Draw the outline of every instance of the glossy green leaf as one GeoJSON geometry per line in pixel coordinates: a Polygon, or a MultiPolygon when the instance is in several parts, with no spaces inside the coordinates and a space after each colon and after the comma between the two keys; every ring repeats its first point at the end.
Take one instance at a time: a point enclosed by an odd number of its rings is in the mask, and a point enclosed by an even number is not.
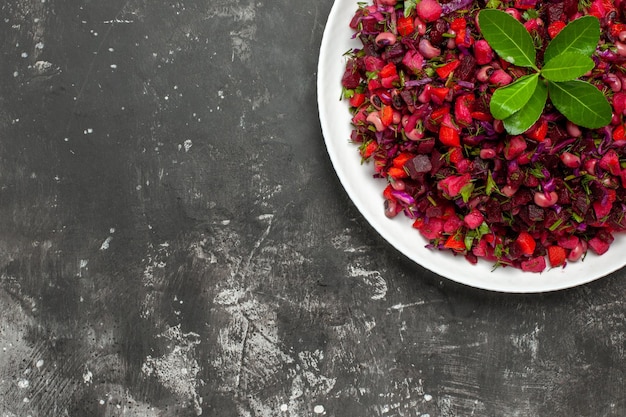
{"type": "Polygon", "coordinates": [[[514,82],[504,87],[498,88],[494,93],[490,102],[490,111],[495,118],[501,120],[505,119],[522,108],[529,100],[535,90],[538,80],[539,72],[533,74],[521,77],[514,82]]]}
{"type": "Polygon", "coordinates": [[[538,82],[532,95],[524,107],[514,114],[503,120],[503,124],[507,132],[512,135],[517,135],[526,131],[538,120],[542,113],[546,102],[548,93],[546,85],[542,82],[538,82]]]}
{"type": "Polygon", "coordinates": [[[561,30],[549,44],[544,53],[544,62],[548,63],[552,59],[559,55],[571,52],[576,52],[590,57],[596,49],[600,38],[600,25],[599,21],[595,16],[584,16],[572,21],[561,30]]]}
{"type": "Polygon", "coordinates": [[[594,129],[608,125],[612,117],[612,108],[605,96],[599,89],[589,83],[583,81],[575,80],[576,81],[558,82],[549,82],[549,91],[552,103],[564,116],[572,122],[583,127],[594,129]]]}
{"type": "Polygon", "coordinates": [[[534,44],[531,35],[520,22],[507,13],[496,9],[485,9],[480,12],[478,16],[479,25],[483,36],[496,53],[504,60],[518,66],[536,68],[536,54],[534,44]]]}
{"type": "Polygon", "coordinates": [[[560,54],[552,59],[542,68],[541,73],[544,78],[551,81],[569,81],[577,78],[594,68],[595,64],[593,60],[589,57],[576,52],[569,52],[560,54]]]}

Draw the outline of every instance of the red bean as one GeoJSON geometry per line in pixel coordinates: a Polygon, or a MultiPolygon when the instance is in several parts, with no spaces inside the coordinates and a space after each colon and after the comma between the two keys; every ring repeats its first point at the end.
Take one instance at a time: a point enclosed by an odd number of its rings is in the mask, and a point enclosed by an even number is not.
{"type": "Polygon", "coordinates": [[[570,168],[577,168],[581,165],[581,161],[580,157],[569,152],[563,152],[560,156],[560,158],[564,165],[570,168]]]}
{"type": "Polygon", "coordinates": [[[418,49],[421,55],[428,59],[430,59],[441,55],[441,49],[434,47],[428,39],[422,38],[418,45],[418,49]]]}
{"type": "Polygon", "coordinates": [[[403,191],[406,189],[406,185],[404,181],[399,179],[395,180],[390,182],[390,183],[393,189],[397,190],[398,191],[403,191]]]}
{"type": "Polygon", "coordinates": [[[537,206],[545,208],[550,207],[557,203],[558,199],[558,194],[553,191],[548,193],[542,192],[535,192],[533,199],[537,206]]]}
{"type": "Polygon", "coordinates": [[[511,7],[512,8],[509,8],[505,9],[505,12],[509,14],[517,20],[521,20],[522,16],[519,10],[511,7]]]}
{"type": "Polygon", "coordinates": [[[379,111],[374,111],[367,116],[366,120],[374,125],[376,129],[379,132],[381,132],[386,129],[382,121],[378,112],[379,111]]]}
{"type": "Polygon", "coordinates": [[[414,21],[414,26],[416,30],[419,35],[423,35],[426,34],[427,28],[427,27],[426,23],[422,21],[419,17],[416,17],[414,21]]]}
{"type": "Polygon", "coordinates": [[[581,129],[575,124],[568,120],[566,123],[566,129],[568,134],[573,137],[579,137],[583,134],[582,133],[581,129]]]}
{"type": "Polygon", "coordinates": [[[568,255],[568,260],[573,262],[579,260],[587,251],[588,246],[586,241],[584,240],[579,240],[578,244],[572,249],[568,255]]]}
{"type": "Polygon", "coordinates": [[[477,72],[476,77],[478,81],[483,82],[488,82],[490,77],[493,73],[494,71],[494,67],[490,65],[488,65],[481,67],[477,72]]]}
{"type": "Polygon", "coordinates": [[[617,92],[621,91],[622,87],[622,84],[620,79],[617,75],[610,73],[603,75],[603,81],[610,87],[613,92],[617,92]]]}
{"type": "Polygon", "coordinates": [[[381,47],[392,45],[396,43],[397,39],[396,35],[390,32],[382,32],[376,36],[375,41],[376,44],[381,47]]]}

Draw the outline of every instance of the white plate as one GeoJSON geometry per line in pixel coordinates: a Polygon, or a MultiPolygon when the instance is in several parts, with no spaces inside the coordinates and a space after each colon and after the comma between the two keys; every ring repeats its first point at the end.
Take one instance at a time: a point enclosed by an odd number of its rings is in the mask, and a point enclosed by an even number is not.
{"type": "Polygon", "coordinates": [[[404,255],[425,268],[451,280],[474,287],[501,292],[520,293],[545,292],[568,288],[584,284],[604,276],[626,265],[626,237],[623,233],[618,235],[608,252],[601,256],[589,253],[583,261],[568,263],[565,268],[546,269],[542,274],[524,272],[510,267],[493,269],[492,263],[482,260],[475,265],[470,264],[464,257],[425,248],[426,241],[411,225],[411,221],[402,214],[391,220],[384,215],[382,191],[386,185],[385,180],[372,178],[373,168],[370,163],[362,165],[357,147],[349,140],[351,132],[350,115],[346,101],[341,101],[341,78],[345,68],[346,58],[342,55],[351,48],[363,46],[358,41],[351,39],[352,32],[348,25],[357,7],[357,0],[336,0],[332,8],[324,31],[319,58],[317,83],[320,120],[328,152],[339,179],[351,199],[362,214],[378,233],[404,255]]]}

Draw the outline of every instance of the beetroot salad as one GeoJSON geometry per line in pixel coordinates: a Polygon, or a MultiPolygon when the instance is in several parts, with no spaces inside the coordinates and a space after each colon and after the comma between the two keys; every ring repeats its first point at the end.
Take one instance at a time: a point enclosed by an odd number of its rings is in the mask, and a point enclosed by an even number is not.
{"type": "MultiPolygon", "coordinates": [[[[428,241],[428,247],[464,256],[471,264],[483,259],[497,266],[509,266],[536,273],[583,259],[589,249],[600,256],[608,250],[616,233],[626,231],[626,0],[477,0],[374,0],[373,4],[360,3],[349,25],[363,46],[347,52],[342,98],[349,103],[353,126],[351,141],[357,144],[362,160],[374,168],[374,176],[388,183],[383,193],[385,214],[390,218],[402,214],[412,219],[414,228],[428,241]],[[508,60],[486,36],[485,20],[479,18],[481,10],[501,10],[516,19],[530,35],[538,65],[530,64],[540,72],[548,46],[572,21],[597,21],[600,30],[596,45],[588,51],[591,68],[572,81],[556,83],[552,85],[592,85],[603,94],[609,108],[608,120],[601,126],[586,127],[584,122],[575,123],[557,104],[557,87],[553,93],[548,70],[531,77],[533,71],[508,60]],[[491,103],[495,93],[525,77],[546,91],[537,116],[521,133],[509,129],[512,120],[497,119],[491,103]]],[[[570,60],[577,47],[573,41],[562,55],[570,60]]],[[[510,117],[528,118],[526,106],[510,117]]],[[[583,117],[588,113],[582,97],[583,117]]]]}

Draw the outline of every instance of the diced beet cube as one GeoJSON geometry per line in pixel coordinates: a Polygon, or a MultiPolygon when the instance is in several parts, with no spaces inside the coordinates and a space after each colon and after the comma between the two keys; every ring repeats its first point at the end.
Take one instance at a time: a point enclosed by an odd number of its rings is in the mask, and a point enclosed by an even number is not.
{"type": "Polygon", "coordinates": [[[442,19],[438,19],[432,26],[429,34],[431,43],[433,45],[438,45],[442,43],[444,39],[443,34],[448,31],[448,24],[442,19]]]}
{"type": "Polygon", "coordinates": [[[511,202],[513,205],[513,207],[517,207],[524,206],[533,200],[533,196],[530,190],[524,189],[519,189],[511,198],[511,202]]]}
{"type": "Polygon", "coordinates": [[[469,229],[473,230],[477,228],[483,223],[484,219],[484,217],[482,213],[476,209],[474,209],[464,217],[464,220],[463,220],[465,224],[469,229]]]}
{"type": "Polygon", "coordinates": [[[443,229],[445,233],[452,234],[454,233],[462,227],[464,223],[460,218],[455,215],[454,215],[445,220],[444,224],[443,229]]]}
{"type": "Polygon", "coordinates": [[[459,176],[449,176],[443,179],[438,182],[437,187],[451,197],[454,197],[460,194],[461,191],[464,186],[470,183],[471,179],[471,174],[464,174],[459,176]]]}
{"type": "Polygon", "coordinates": [[[427,239],[432,240],[441,237],[443,230],[443,226],[444,222],[438,218],[429,218],[423,225],[420,229],[421,234],[427,239]]]}
{"type": "Polygon", "coordinates": [[[546,261],[544,256],[539,256],[530,259],[526,261],[522,261],[520,266],[523,271],[530,272],[536,272],[536,273],[544,271],[546,267],[546,261]]]}
{"type": "Polygon", "coordinates": [[[606,217],[610,212],[612,208],[612,202],[608,199],[601,200],[597,200],[592,203],[592,206],[596,216],[596,219],[600,221],[606,217]]]}
{"type": "Polygon", "coordinates": [[[427,187],[424,182],[424,177],[425,176],[421,175],[416,178],[412,178],[417,182],[414,184],[410,182],[405,182],[405,191],[411,195],[416,198],[422,195],[427,192],[427,187]]]}
{"type": "Polygon", "coordinates": [[[589,208],[590,203],[587,196],[585,195],[577,195],[574,200],[572,206],[576,213],[581,216],[586,214],[589,208]]]}
{"type": "Polygon", "coordinates": [[[565,204],[571,204],[571,196],[570,192],[567,187],[564,186],[560,187],[557,186],[557,190],[556,190],[558,197],[558,204],[564,205],[565,204]]]}
{"type": "Polygon", "coordinates": [[[514,4],[514,8],[515,7],[519,9],[525,9],[523,10],[530,9],[534,9],[536,6],[537,0],[515,0],[514,4]]]}
{"type": "Polygon", "coordinates": [[[478,257],[485,257],[487,254],[487,241],[483,237],[478,243],[473,246],[472,251],[473,254],[478,257]]]}
{"type": "Polygon", "coordinates": [[[444,209],[442,205],[430,205],[425,211],[426,216],[430,218],[441,218],[444,214],[444,209]]]}
{"type": "Polygon", "coordinates": [[[429,155],[419,154],[407,162],[404,166],[412,179],[417,179],[421,173],[422,174],[430,172],[432,168],[432,166],[429,155]]]}
{"type": "Polygon", "coordinates": [[[412,72],[418,74],[422,69],[424,64],[424,60],[423,56],[416,51],[410,50],[406,54],[402,59],[402,64],[406,67],[412,72]]]}
{"type": "Polygon", "coordinates": [[[521,136],[513,136],[505,148],[504,151],[505,158],[508,160],[512,160],[516,158],[522,154],[526,150],[527,146],[525,139],[521,136]]]}
{"type": "Polygon", "coordinates": [[[342,86],[347,89],[354,89],[358,87],[360,83],[361,78],[359,73],[356,67],[356,61],[352,59],[347,61],[345,71],[342,77],[342,86]]]}
{"type": "Polygon", "coordinates": [[[539,222],[543,221],[544,217],[544,209],[534,204],[530,204],[526,207],[528,207],[528,211],[529,219],[534,222],[539,222]]]}
{"type": "Polygon", "coordinates": [[[610,231],[606,229],[601,229],[596,233],[596,237],[601,240],[609,244],[610,244],[614,241],[614,237],[610,231]]]}
{"type": "Polygon", "coordinates": [[[486,218],[489,223],[498,223],[502,221],[502,211],[500,203],[493,199],[489,199],[485,206],[486,218]]]}
{"type": "Polygon", "coordinates": [[[386,61],[395,63],[396,64],[400,63],[405,55],[406,48],[404,46],[401,42],[397,42],[392,45],[388,46],[382,56],[386,61]]]}
{"type": "Polygon", "coordinates": [[[547,25],[559,21],[563,21],[564,19],[563,15],[564,11],[564,3],[558,2],[560,3],[549,3],[545,6],[548,19],[547,25]]]}
{"type": "Polygon", "coordinates": [[[433,151],[435,144],[435,139],[433,138],[426,138],[428,139],[418,141],[418,145],[417,152],[421,154],[429,154],[433,151]]]}
{"type": "Polygon", "coordinates": [[[437,149],[433,149],[432,153],[431,154],[431,161],[433,172],[439,172],[445,164],[445,161],[441,154],[437,149]]]}
{"type": "Polygon", "coordinates": [[[476,60],[473,56],[468,54],[461,57],[460,64],[454,71],[454,75],[457,79],[465,81],[469,81],[473,79],[475,70],[477,65],[476,60]]]}
{"type": "Polygon", "coordinates": [[[621,172],[621,168],[619,160],[619,156],[615,150],[610,149],[603,155],[598,164],[601,168],[609,172],[613,175],[620,175],[621,172]]]}
{"type": "Polygon", "coordinates": [[[597,237],[593,237],[588,241],[588,245],[590,249],[594,252],[599,255],[601,255],[607,252],[609,248],[610,244],[610,243],[603,240],[597,237]]]}
{"type": "Polygon", "coordinates": [[[577,0],[564,0],[563,3],[563,11],[567,16],[568,18],[572,18],[578,11],[578,7],[579,1],[577,0]]]}
{"type": "Polygon", "coordinates": [[[367,56],[364,58],[364,62],[366,71],[370,72],[379,71],[387,64],[384,60],[378,57],[371,56],[367,56]]]}
{"type": "Polygon", "coordinates": [[[477,256],[471,252],[467,252],[465,255],[465,258],[472,264],[477,264],[478,260],[477,256]]]}
{"type": "Polygon", "coordinates": [[[442,14],[442,8],[437,0],[422,0],[417,4],[416,9],[417,15],[423,20],[427,22],[433,22],[440,18],[442,14]]]}
{"type": "Polygon", "coordinates": [[[560,246],[566,249],[573,249],[579,244],[580,240],[577,236],[571,235],[567,235],[569,236],[564,236],[559,238],[557,242],[559,246],[560,246]]]}
{"type": "Polygon", "coordinates": [[[622,115],[626,113],[626,92],[619,92],[613,95],[613,106],[616,114],[620,115],[621,113],[622,115]]]}

